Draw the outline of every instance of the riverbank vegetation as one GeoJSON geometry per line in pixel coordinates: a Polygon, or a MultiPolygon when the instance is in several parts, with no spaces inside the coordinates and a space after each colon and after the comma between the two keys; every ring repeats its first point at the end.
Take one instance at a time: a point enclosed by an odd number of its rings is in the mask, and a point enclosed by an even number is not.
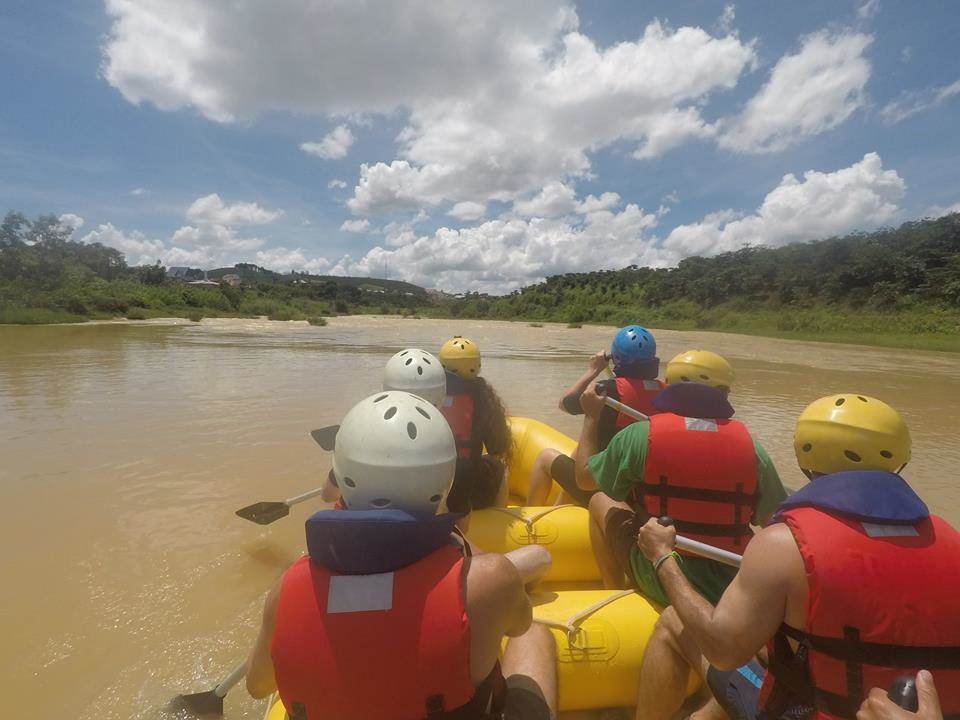
{"type": "Polygon", "coordinates": [[[165,268],[158,265],[129,267],[120,251],[97,243],[89,244],[71,241],[69,229],[62,227],[55,216],[41,216],[32,221],[19,213],[8,213],[0,226],[0,323],[39,324],[125,317],[139,320],[157,317],[181,317],[198,320],[203,317],[266,316],[275,320],[307,320],[322,326],[324,316],[353,313],[373,313],[413,315],[428,302],[425,289],[400,281],[359,278],[320,277],[294,273],[280,274],[248,263],[207,272],[210,279],[234,274],[240,285],[204,280],[204,272],[196,269],[181,279],[173,279],[165,268]]]}
{"type": "Polygon", "coordinates": [[[775,248],[751,247],[709,258],[690,257],[671,269],[637,268],[561,275],[502,297],[468,295],[448,302],[443,311],[458,317],[621,325],[637,322],[656,328],[713,330],[804,339],[960,351],[960,214],[908,223],[897,228],[775,248]]]}
{"type": "Polygon", "coordinates": [[[775,248],[751,247],[709,258],[692,257],[669,269],[629,267],[619,270],[563,274],[504,296],[435,294],[403,281],[277,273],[248,263],[209,271],[207,277],[221,282],[203,284],[204,271],[194,270],[176,280],[160,265],[129,267],[120,251],[100,245],[75,242],[53,215],[30,220],[18,213],[8,213],[0,228],[0,323],[78,322],[89,319],[119,317],[146,319],[154,317],[265,316],[277,320],[307,320],[321,326],[328,315],[368,313],[479,319],[521,320],[536,328],[544,322],[561,322],[573,328],[586,323],[621,325],[636,322],[656,328],[713,330],[817,340],[960,351],[960,215],[907,223],[897,228],[775,248]]]}

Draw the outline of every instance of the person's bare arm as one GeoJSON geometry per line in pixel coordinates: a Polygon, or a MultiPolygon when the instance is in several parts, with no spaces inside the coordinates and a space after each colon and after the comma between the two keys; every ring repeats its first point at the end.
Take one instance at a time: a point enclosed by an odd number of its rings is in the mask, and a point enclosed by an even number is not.
{"type": "Polygon", "coordinates": [[[276,682],[270,648],[274,628],[276,611],[280,593],[280,581],[273,587],[268,595],[265,602],[261,625],[258,636],[247,660],[246,687],[251,696],[258,699],[266,697],[276,691],[276,682]]]}
{"type": "Polygon", "coordinates": [[[593,490],[597,488],[597,484],[590,471],[587,464],[590,457],[598,452],[597,428],[599,423],[599,419],[604,407],[604,395],[598,394],[594,385],[589,385],[580,396],[581,405],[584,410],[584,417],[579,442],[574,455],[575,481],[582,490],[593,490]]]}
{"type": "Polygon", "coordinates": [[[586,389],[608,365],[608,360],[605,351],[600,351],[591,357],[588,368],[584,374],[568,388],[559,401],[559,409],[563,412],[570,414],[564,403],[569,398],[579,398],[586,389]]]}
{"type": "MultiPolygon", "coordinates": [[[[720,670],[735,669],[748,661],[773,637],[785,618],[788,594],[800,577],[805,582],[803,561],[788,528],[780,523],[759,532],[747,546],[739,572],[724,593],[715,608],[692,587],[683,574],[675,558],[668,559],[660,566],[659,578],[675,610],[709,662],[720,670]]],[[[676,534],[674,527],[663,527],[652,517],[642,528],[638,541],[645,557],[652,562],[673,551],[676,534]]]]}

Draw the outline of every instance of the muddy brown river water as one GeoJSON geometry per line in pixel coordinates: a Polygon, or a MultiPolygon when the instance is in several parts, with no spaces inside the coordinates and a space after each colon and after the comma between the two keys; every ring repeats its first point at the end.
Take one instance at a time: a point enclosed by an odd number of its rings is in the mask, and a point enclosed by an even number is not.
{"type": "MultiPolygon", "coordinates": [[[[302,520],[319,505],[299,505],[289,518],[264,528],[237,519],[233,510],[258,500],[279,500],[316,487],[331,461],[308,437],[309,430],[336,422],[353,402],[378,389],[381,369],[390,354],[410,345],[436,352],[441,342],[457,332],[478,341],[484,354],[484,373],[504,397],[512,414],[533,416],[575,435],[580,423],[555,409],[561,391],[582,372],[589,354],[609,344],[611,328],[530,327],[520,323],[359,318],[334,318],[327,327],[253,320],[217,320],[34,327],[0,327],[0,568],[0,690],[5,718],[170,718],[165,701],[178,692],[208,689],[243,656],[253,639],[264,592],[301,550],[302,520]]],[[[820,395],[845,391],[878,396],[898,408],[911,425],[915,458],[904,474],[935,512],[960,523],[960,355],[787,341],[723,334],[656,331],[660,357],[665,360],[683,349],[702,346],[727,356],[738,377],[732,396],[738,415],[768,449],[788,486],[805,482],[792,458],[792,425],[803,406],[820,395]]],[[[227,719],[259,718],[264,708],[238,688],[226,698],[227,719]]]]}

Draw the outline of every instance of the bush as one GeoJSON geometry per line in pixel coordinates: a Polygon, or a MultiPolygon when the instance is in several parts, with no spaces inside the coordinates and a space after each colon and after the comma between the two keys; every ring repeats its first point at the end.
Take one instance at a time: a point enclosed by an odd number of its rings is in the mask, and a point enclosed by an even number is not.
{"type": "Polygon", "coordinates": [[[325,326],[328,324],[326,318],[319,316],[311,316],[306,319],[308,323],[313,326],[325,326]]]}
{"type": "Polygon", "coordinates": [[[126,318],[130,320],[145,320],[148,318],[148,314],[146,310],[140,307],[133,307],[128,310],[126,314],[126,318]]]}
{"type": "Polygon", "coordinates": [[[574,329],[578,329],[582,328],[582,323],[578,322],[571,322],[567,324],[567,328],[574,329]]]}
{"type": "Polygon", "coordinates": [[[290,307],[283,306],[278,308],[272,313],[268,315],[268,319],[272,321],[287,321],[304,319],[301,313],[290,307]]]}
{"type": "Polygon", "coordinates": [[[538,328],[542,328],[544,324],[536,322],[532,322],[528,324],[530,328],[531,327],[538,328]]]}
{"type": "Polygon", "coordinates": [[[186,313],[185,317],[194,322],[199,322],[204,318],[203,313],[197,310],[191,310],[186,313]]]}

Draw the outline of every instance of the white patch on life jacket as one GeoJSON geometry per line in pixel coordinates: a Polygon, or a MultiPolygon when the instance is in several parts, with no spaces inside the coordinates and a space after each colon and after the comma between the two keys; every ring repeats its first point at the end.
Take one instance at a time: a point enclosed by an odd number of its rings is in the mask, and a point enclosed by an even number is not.
{"type": "Polygon", "coordinates": [[[717,432],[718,430],[717,424],[715,420],[709,419],[684,417],[686,430],[694,431],[717,432]]]}
{"type": "Polygon", "coordinates": [[[861,522],[861,525],[868,536],[872,538],[883,537],[917,537],[919,534],[915,527],[908,525],[878,524],[861,522]]]}
{"type": "Polygon", "coordinates": [[[390,610],[392,608],[394,572],[369,575],[338,575],[330,578],[327,602],[327,613],[331,614],[390,610]]]}
{"type": "Polygon", "coordinates": [[[645,390],[659,390],[660,388],[658,381],[654,380],[643,380],[643,386],[645,390]]]}

